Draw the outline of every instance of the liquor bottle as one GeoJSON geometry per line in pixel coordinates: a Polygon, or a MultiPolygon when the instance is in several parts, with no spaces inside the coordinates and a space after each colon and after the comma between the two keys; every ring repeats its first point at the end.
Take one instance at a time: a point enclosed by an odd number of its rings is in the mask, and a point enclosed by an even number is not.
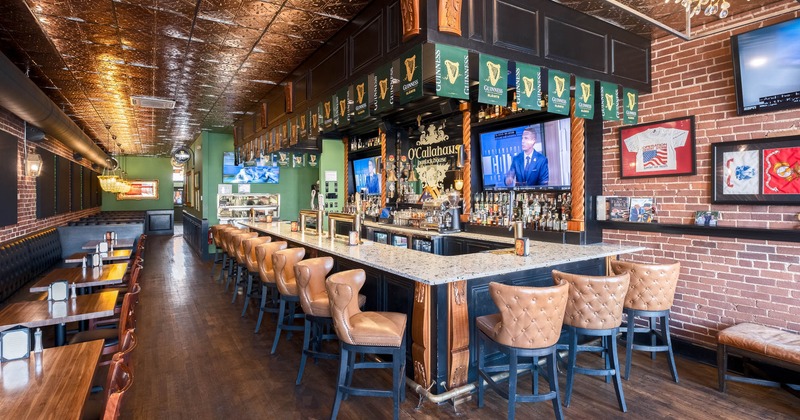
{"type": "Polygon", "coordinates": [[[485,113],[485,109],[483,106],[479,109],[478,114],[478,121],[480,122],[484,120],[485,120],[486,116],[485,113]]]}
{"type": "Polygon", "coordinates": [[[516,91],[512,93],[511,109],[511,113],[515,113],[518,112],[518,108],[517,101],[516,91]]]}

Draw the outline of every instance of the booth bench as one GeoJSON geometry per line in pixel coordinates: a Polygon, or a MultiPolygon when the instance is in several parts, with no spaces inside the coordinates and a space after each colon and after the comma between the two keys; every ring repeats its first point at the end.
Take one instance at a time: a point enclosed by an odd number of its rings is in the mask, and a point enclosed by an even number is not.
{"type": "Polygon", "coordinates": [[[725,329],[719,332],[717,358],[719,385],[720,392],[726,392],[726,380],[771,386],[778,386],[777,382],[759,379],[729,375],[727,371],[727,358],[728,354],[738,355],[744,358],[760,361],[793,371],[800,372],[800,334],[780,330],[775,328],[749,323],[743,323],[725,329]]]}

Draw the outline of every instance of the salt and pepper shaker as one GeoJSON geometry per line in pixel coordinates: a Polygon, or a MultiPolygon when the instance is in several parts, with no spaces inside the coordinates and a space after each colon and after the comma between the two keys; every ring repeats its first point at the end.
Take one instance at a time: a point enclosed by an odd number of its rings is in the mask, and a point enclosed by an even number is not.
{"type": "Polygon", "coordinates": [[[84,256],[82,259],[82,268],[84,268],[84,270],[87,266],[87,256],[84,256]]]}
{"type": "Polygon", "coordinates": [[[71,289],[70,297],[71,299],[75,299],[77,296],[76,288],[76,284],[73,282],[70,287],[71,289]]]}
{"type": "Polygon", "coordinates": [[[35,353],[39,353],[43,351],[42,336],[42,332],[40,328],[37,328],[34,334],[35,339],[34,352],[35,353]]]}

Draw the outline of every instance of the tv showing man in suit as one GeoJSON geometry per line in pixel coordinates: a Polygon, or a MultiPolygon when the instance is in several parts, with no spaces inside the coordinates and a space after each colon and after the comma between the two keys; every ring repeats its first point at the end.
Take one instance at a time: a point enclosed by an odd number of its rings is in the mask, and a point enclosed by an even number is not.
{"type": "Polygon", "coordinates": [[[523,131],[521,138],[521,147],[522,151],[513,157],[511,166],[505,175],[505,185],[513,187],[516,186],[532,186],[547,185],[549,181],[549,173],[547,157],[535,150],[534,147],[537,141],[535,130],[530,126],[523,131]]]}

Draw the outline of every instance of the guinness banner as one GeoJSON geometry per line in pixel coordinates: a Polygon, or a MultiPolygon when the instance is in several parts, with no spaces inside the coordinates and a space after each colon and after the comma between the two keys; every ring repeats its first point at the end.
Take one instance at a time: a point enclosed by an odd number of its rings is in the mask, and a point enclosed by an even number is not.
{"type": "Polygon", "coordinates": [[[623,124],[638,124],[638,91],[633,89],[623,87],[623,124]]]}
{"type": "Polygon", "coordinates": [[[400,82],[399,103],[402,104],[421,98],[423,94],[422,67],[423,67],[422,50],[422,45],[420,44],[400,56],[400,82]]]}
{"type": "Polygon", "coordinates": [[[469,55],[466,49],[444,45],[436,44],[435,51],[436,95],[461,99],[469,100],[469,55]]]}
{"type": "Polygon", "coordinates": [[[548,95],[547,111],[554,114],[569,115],[570,107],[570,90],[571,78],[570,74],[552,69],[548,71],[549,97],[548,95]]]}
{"type": "Polygon", "coordinates": [[[522,63],[516,63],[516,97],[517,105],[520,109],[537,110],[541,110],[540,102],[541,96],[541,67],[522,63]]]}
{"type": "Polygon", "coordinates": [[[356,81],[353,87],[354,97],[354,121],[359,122],[369,117],[370,113],[368,85],[367,75],[356,81]]]}
{"type": "Polygon", "coordinates": [[[292,119],[290,118],[284,124],[285,128],[284,133],[285,131],[285,136],[290,146],[297,144],[297,139],[294,130],[293,131],[292,119]]]}
{"type": "Polygon", "coordinates": [[[297,129],[298,133],[298,137],[300,140],[304,140],[308,138],[309,134],[309,124],[308,124],[310,117],[310,110],[302,111],[298,117],[298,127],[297,129]]]}
{"type": "Polygon", "coordinates": [[[329,97],[328,99],[322,102],[322,108],[321,112],[322,118],[322,128],[323,132],[329,132],[335,128],[333,121],[333,110],[334,112],[333,103],[333,97],[329,97]]]}
{"type": "Polygon", "coordinates": [[[344,127],[349,125],[350,106],[349,105],[349,91],[348,86],[339,90],[334,97],[335,108],[334,111],[334,124],[340,127],[344,127]]]}
{"type": "Polygon", "coordinates": [[[478,102],[487,104],[503,106],[504,107],[508,105],[507,91],[508,79],[507,69],[508,65],[507,60],[484,54],[479,54],[479,93],[478,102]]]}
{"type": "Polygon", "coordinates": [[[315,137],[319,134],[320,130],[319,124],[322,107],[322,102],[317,105],[311,107],[310,124],[310,128],[309,137],[315,137]]]}
{"type": "Polygon", "coordinates": [[[391,110],[393,107],[393,84],[392,86],[393,71],[392,64],[389,63],[377,69],[375,73],[374,95],[375,105],[375,112],[380,113],[391,110]]]}
{"type": "Polygon", "coordinates": [[[619,121],[618,110],[618,85],[608,82],[601,82],[600,86],[601,90],[600,90],[602,109],[602,119],[605,121],[619,121]]]}
{"type": "Polygon", "coordinates": [[[589,119],[593,119],[595,114],[594,106],[595,92],[595,80],[583,78],[575,76],[575,117],[589,119]]]}

